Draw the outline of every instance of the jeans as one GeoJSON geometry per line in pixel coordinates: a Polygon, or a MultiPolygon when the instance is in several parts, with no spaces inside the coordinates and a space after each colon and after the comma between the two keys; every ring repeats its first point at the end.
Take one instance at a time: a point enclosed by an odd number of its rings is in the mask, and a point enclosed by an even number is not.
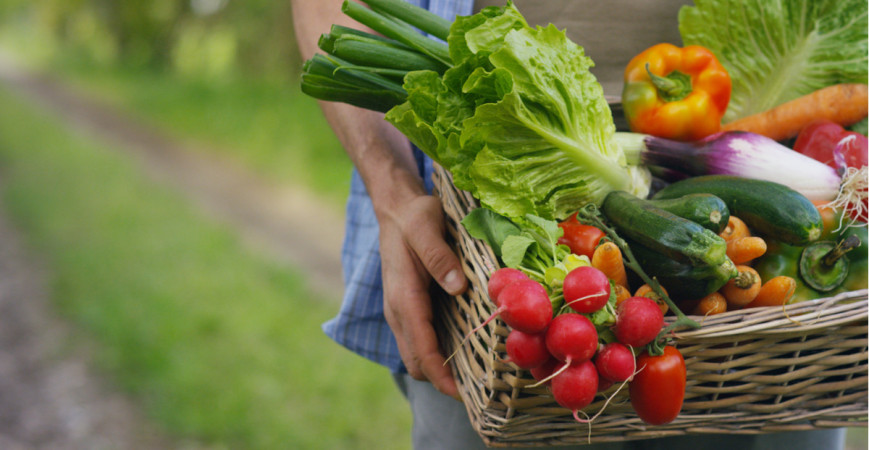
{"type": "MultiPolygon", "coordinates": [[[[414,450],[465,450],[486,449],[487,447],[471,425],[465,406],[460,402],[437,391],[430,383],[416,380],[406,374],[394,374],[394,380],[409,402],[413,416],[412,440],[414,450]]],[[[786,432],[767,434],[711,434],[665,437],[660,438],[551,448],[573,448],[587,450],[726,450],[842,450],[845,443],[845,429],[821,429],[819,430],[786,432]]],[[[518,446],[509,449],[519,450],[518,446]]]]}

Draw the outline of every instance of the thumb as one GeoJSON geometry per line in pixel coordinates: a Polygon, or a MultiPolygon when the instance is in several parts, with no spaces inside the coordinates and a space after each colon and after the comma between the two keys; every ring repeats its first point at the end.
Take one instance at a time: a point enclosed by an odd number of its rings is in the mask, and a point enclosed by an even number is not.
{"type": "Polygon", "coordinates": [[[425,219],[411,222],[417,222],[405,234],[407,243],[414,251],[427,271],[446,292],[452,295],[457,295],[465,291],[467,287],[467,280],[462,270],[462,263],[444,238],[444,229],[443,214],[440,203],[435,197],[429,197],[436,205],[436,209],[430,209],[429,213],[419,215],[425,219]]]}

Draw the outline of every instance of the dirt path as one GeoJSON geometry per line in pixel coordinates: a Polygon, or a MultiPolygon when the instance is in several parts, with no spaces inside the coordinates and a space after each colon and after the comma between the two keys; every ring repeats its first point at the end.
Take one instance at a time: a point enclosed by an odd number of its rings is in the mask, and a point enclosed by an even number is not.
{"type": "MultiPolygon", "coordinates": [[[[197,448],[195,443],[175,444],[145,419],[137,405],[95,371],[88,345],[70,325],[54,315],[47,290],[46,275],[33,255],[27,254],[21,235],[7,220],[0,202],[0,450],[41,449],[83,450],[197,448]]],[[[236,228],[247,243],[278,261],[306,269],[311,288],[325,298],[338,301],[341,290],[339,255],[342,217],[340,213],[323,207],[303,190],[269,185],[229,163],[214,159],[212,154],[185,146],[111,108],[98,104],[46,78],[26,73],[0,53],[0,81],[27,100],[40,105],[73,126],[129,152],[155,179],[175,187],[217,220],[236,228]]]]}

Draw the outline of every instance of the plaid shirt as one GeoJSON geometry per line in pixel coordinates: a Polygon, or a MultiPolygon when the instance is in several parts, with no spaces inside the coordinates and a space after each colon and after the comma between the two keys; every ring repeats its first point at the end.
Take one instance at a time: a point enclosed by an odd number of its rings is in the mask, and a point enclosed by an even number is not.
{"type": "MultiPolygon", "coordinates": [[[[337,316],[323,325],[324,332],[339,344],[362,356],[385,366],[394,372],[406,371],[401,360],[395,338],[385,319],[383,311],[383,293],[379,247],[378,224],[374,214],[372,203],[359,174],[354,170],[352,175],[350,191],[346,211],[346,232],[342,252],[342,266],[344,277],[345,291],[341,308],[337,316]]],[[[422,6],[449,20],[454,19],[456,15],[468,15],[472,13],[473,0],[409,0],[409,2],[422,6]]],[[[420,173],[425,181],[427,191],[431,192],[431,161],[419,149],[413,149],[420,173]]]]}

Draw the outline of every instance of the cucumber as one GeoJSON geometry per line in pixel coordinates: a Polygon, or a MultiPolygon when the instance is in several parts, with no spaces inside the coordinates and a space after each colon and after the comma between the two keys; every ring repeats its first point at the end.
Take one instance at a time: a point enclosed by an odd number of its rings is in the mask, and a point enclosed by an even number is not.
{"type": "Polygon", "coordinates": [[[624,191],[613,191],[606,196],[600,210],[621,236],[626,237],[653,250],[660,252],[669,258],[693,265],[717,266],[727,259],[725,242],[720,236],[696,223],[678,216],[655,206],[651,201],[637,197],[624,191]]]}
{"type": "Polygon", "coordinates": [[[663,188],[654,195],[653,199],[670,199],[697,193],[708,193],[721,198],[726,204],[731,215],[739,217],[751,228],[762,235],[775,238],[791,245],[802,246],[818,239],[823,229],[822,219],[815,206],[804,196],[791,188],[775,182],[724,175],[706,175],[678,181],[663,188]]]}
{"type": "Polygon", "coordinates": [[[701,299],[707,295],[718,290],[738,274],[736,267],[729,258],[725,258],[719,265],[693,265],[671,259],[641,244],[625,239],[633,255],[646,274],[656,279],[672,298],[680,301],[701,299]]]}
{"type": "Polygon", "coordinates": [[[689,194],[678,198],[662,199],[655,199],[651,200],[652,204],[657,207],[681,217],[692,221],[717,234],[722,232],[727,226],[730,214],[726,204],[723,200],[711,194],[703,193],[689,194]]]}

